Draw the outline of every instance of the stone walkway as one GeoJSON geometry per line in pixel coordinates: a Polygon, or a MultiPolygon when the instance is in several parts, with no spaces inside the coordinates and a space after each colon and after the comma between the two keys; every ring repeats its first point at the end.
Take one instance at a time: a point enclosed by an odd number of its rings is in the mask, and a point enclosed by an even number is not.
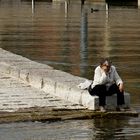
{"type": "Polygon", "coordinates": [[[29,85],[28,85],[22,81],[19,80],[12,77],[8,74],[5,74],[1,72],[0,75],[0,112],[4,111],[11,112],[17,111],[19,109],[34,107],[49,107],[59,109],[84,109],[85,107],[75,104],[73,104],[67,101],[66,102],[62,100],[57,97],[54,97],[48,93],[45,92],[38,89],[34,88],[29,85]]]}
{"type": "MultiPolygon", "coordinates": [[[[90,119],[94,117],[101,117],[124,116],[138,116],[137,112],[130,109],[124,112],[119,112],[113,111],[102,114],[101,112],[97,111],[98,107],[98,97],[90,95],[87,90],[82,90],[77,87],[78,84],[85,81],[85,78],[75,76],[71,74],[58,70],[56,70],[52,67],[32,61],[22,56],[11,53],[0,48],[0,123],[7,122],[13,122],[35,120],[33,121],[40,120],[44,121],[49,120],[55,120],[78,119],[90,119]]],[[[112,107],[115,102],[111,99],[109,99],[110,106],[112,107]]],[[[127,106],[131,105],[130,104],[129,99],[129,95],[127,95],[126,101],[128,101],[127,106]]]]}
{"type": "Polygon", "coordinates": [[[123,112],[111,112],[103,113],[99,111],[94,112],[96,111],[89,110],[85,107],[60,99],[51,95],[50,94],[36,88],[32,87],[26,83],[7,74],[0,72],[0,123],[18,122],[23,121],[53,121],[77,119],[82,119],[103,118],[105,117],[110,118],[108,117],[113,118],[113,117],[118,119],[119,116],[129,116],[138,117],[138,113],[134,110],[130,110],[123,112]]]}

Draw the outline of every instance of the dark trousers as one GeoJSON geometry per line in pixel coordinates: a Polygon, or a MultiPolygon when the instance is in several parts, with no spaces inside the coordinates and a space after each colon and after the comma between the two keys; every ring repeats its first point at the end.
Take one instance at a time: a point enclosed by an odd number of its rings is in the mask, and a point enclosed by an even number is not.
{"type": "Polygon", "coordinates": [[[117,94],[117,105],[121,105],[125,104],[124,99],[124,92],[120,92],[119,87],[115,84],[114,84],[110,86],[108,90],[107,89],[105,85],[97,85],[92,89],[90,93],[91,95],[95,95],[99,96],[99,106],[105,106],[106,104],[106,96],[110,96],[114,94],[117,94]]]}

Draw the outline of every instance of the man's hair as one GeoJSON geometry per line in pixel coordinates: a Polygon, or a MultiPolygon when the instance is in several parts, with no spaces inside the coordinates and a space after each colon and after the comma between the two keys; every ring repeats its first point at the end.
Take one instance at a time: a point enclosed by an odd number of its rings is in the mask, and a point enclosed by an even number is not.
{"type": "Polygon", "coordinates": [[[102,58],[100,62],[101,67],[105,62],[108,62],[109,65],[113,64],[112,63],[110,59],[108,58],[102,58]]]}

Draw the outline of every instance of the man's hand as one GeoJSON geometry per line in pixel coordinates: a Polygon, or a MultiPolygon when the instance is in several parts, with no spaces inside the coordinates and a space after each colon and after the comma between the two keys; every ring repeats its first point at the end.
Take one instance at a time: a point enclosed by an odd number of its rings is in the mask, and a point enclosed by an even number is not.
{"type": "Polygon", "coordinates": [[[120,82],[119,87],[120,92],[123,92],[124,90],[124,86],[122,82],[121,84],[120,82]]]}
{"type": "Polygon", "coordinates": [[[110,66],[103,65],[102,67],[101,67],[103,71],[107,74],[109,72],[110,68],[110,66]]]}

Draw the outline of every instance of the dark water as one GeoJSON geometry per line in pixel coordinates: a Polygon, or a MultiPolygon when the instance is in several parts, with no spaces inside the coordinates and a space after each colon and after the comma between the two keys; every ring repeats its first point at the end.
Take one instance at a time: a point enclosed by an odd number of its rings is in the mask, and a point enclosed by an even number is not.
{"type": "MultiPolygon", "coordinates": [[[[81,6],[81,0],[73,0],[53,2],[40,2],[36,1],[33,8],[32,5],[31,0],[0,0],[0,47],[10,51],[24,56],[39,62],[51,65],[55,68],[69,72],[73,74],[92,79],[93,75],[93,70],[98,63],[101,57],[110,57],[120,74],[125,83],[126,90],[131,94],[131,98],[132,106],[140,113],[140,17],[140,9],[134,2],[133,5],[114,6],[110,5],[110,6],[105,3],[98,3],[86,1],[85,5],[81,6]]],[[[8,124],[0,125],[0,133],[4,134],[0,136],[0,140],[13,140],[17,139],[24,140],[41,140],[50,139],[54,140],[59,139],[77,140],[81,139],[85,140],[98,139],[120,139],[124,140],[126,139],[137,140],[140,136],[140,118],[127,118],[119,120],[102,120],[72,121],[48,123],[28,123],[8,124]]]]}
{"type": "Polygon", "coordinates": [[[116,120],[110,119],[102,119],[86,120],[82,120],[55,122],[48,122],[44,123],[38,122],[19,123],[5,124],[0,125],[0,139],[3,140],[139,140],[140,134],[139,125],[140,127],[140,120],[138,123],[138,120],[134,118],[135,119],[118,119],[120,120],[114,119],[116,120]]]}

